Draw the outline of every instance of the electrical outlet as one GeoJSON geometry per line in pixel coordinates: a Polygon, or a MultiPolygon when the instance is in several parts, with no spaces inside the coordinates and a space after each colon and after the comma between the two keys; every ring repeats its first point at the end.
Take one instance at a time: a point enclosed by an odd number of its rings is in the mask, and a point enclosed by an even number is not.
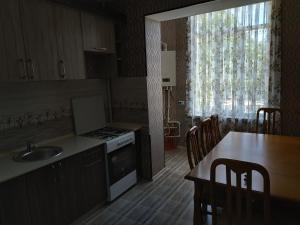
{"type": "Polygon", "coordinates": [[[178,105],[183,105],[181,106],[185,105],[185,101],[181,100],[179,100],[178,103],[178,105]]]}

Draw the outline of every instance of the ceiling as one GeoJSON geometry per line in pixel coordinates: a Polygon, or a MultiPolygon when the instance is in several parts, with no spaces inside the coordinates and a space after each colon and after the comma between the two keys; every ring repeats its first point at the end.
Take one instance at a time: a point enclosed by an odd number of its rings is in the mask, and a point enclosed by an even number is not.
{"type": "Polygon", "coordinates": [[[122,11],[123,11],[119,6],[121,1],[123,2],[127,0],[51,0],[53,1],[69,5],[75,7],[89,10],[96,11],[100,14],[111,16],[112,16],[116,18],[124,19],[124,15],[122,11]]]}

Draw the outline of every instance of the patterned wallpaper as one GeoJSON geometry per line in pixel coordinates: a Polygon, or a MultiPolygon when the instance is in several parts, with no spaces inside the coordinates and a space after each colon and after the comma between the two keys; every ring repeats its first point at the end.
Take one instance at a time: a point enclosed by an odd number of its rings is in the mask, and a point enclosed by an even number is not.
{"type": "Polygon", "coordinates": [[[163,0],[165,1],[157,0],[150,0],[146,1],[134,0],[127,0],[123,6],[123,10],[126,11],[127,17],[127,25],[123,27],[121,33],[123,33],[122,37],[123,49],[123,55],[124,61],[123,74],[126,74],[128,76],[146,76],[146,71],[145,34],[145,15],[152,14],[158,12],[165,11],[182,7],[200,3],[207,2],[207,0],[163,0]]]}
{"type": "Polygon", "coordinates": [[[163,102],[162,95],[161,72],[161,42],[160,23],[146,18],[145,24],[146,28],[145,30],[146,34],[147,64],[147,75],[148,103],[149,125],[149,131],[151,138],[152,169],[152,174],[154,175],[161,170],[164,166],[164,146],[163,123],[163,102]]]}
{"type": "Polygon", "coordinates": [[[300,136],[300,68],[300,43],[298,34],[300,33],[300,5],[298,0],[283,0],[282,3],[282,75],[281,82],[282,84],[281,105],[283,116],[283,133],[290,135],[300,136]]]}
{"type": "MultiPolygon", "coordinates": [[[[283,114],[283,134],[300,136],[300,87],[300,66],[299,62],[300,58],[300,42],[297,35],[300,31],[300,19],[299,15],[300,7],[298,0],[283,0],[282,4],[282,85],[281,107],[283,114]]],[[[122,73],[131,76],[146,76],[145,39],[144,35],[145,33],[144,16],[155,13],[174,9],[200,3],[209,2],[204,0],[151,0],[147,1],[133,0],[127,0],[126,3],[122,6],[127,15],[127,25],[123,27],[123,44],[124,64],[126,64],[122,73]]]]}
{"type": "Polygon", "coordinates": [[[168,50],[176,50],[176,86],[173,90],[173,98],[171,98],[172,102],[171,107],[171,119],[179,120],[181,124],[181,137],[177,140],[179,145],[185,145],[185,134],[189,126],[191,119],[186,117],[185,109],[185,105],[179,105],[177,102],[181,100],[186,101],[186,53],[187,49],[186,28],[187,21],[186,17],[181,19],[174,20],[163,22],[161,24],[161,30],[162,38],[161,36],[162,41],[168,43],[168,50]]]}

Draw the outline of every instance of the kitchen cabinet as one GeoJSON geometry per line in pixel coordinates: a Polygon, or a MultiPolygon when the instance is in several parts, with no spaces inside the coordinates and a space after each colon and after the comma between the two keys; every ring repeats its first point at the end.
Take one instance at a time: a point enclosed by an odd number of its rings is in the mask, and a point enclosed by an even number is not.
{"type": "Polygon", "coordinates": [[[85,77],[84,50],[83,52],[83,41],[81,23],[80,11],[67,7],[61,5],[55,4],[55,16],[57,32],[58,56],[58,64],[59,74],[60,78],[65,79],[84,79],[85,77]]]}
{"type": "MultiPolygon", "coordinates": [[[[83,153],[71,157],[63,160],[58,168],[58,180],[60,180],[60,188],[59,192],[63,194],[60,201],[62,208],[62,213],[63,211],[65,216],[64,219],[64,224],[69,224],[81,215],[86,212],[83,206],[83,196],[84,192],[83,179],[83,153]]],[[[97,177],[93,177],[93,179],[97,179],[97,177]]]]}
{"type": "Polygon", "coordinates": [[[84,204],[84,210],[87,211],[97,205],[105,202],[107,197],[106,174],[106,169],[104,155],[104,145],[89,150],[84,153],[83,181],[84,199],[83,206],[84,204]]]}
{"type": "Polygon", "coordinates": [[[115,35],[114,22],[110,20],[103,18],[91,13],[86,12],[82,12],[81,14],[83,34],[84,44],[84,50],[87,51],[103,53],[115,53],[115,35]]]}
{"type": "Polygon", "coordinates": [[[11,81],[19,80],[23,80],[27,79],[27,74],[26,61],[21,23],[20,11],[19,10],[21,6],[19,0],[11,0],[7,1],[2,1],[0,9],[0,68],[0,81],[4,81],[13,80],[11,81]]]}
{"type": "Polygon", "coordinates": [[[28,206],[27,194],[26,181],[24,176],[19,177],[4,183],[0,185],[0,225],[15,225],[20,224],[25,225],[29,225],[31,224],[29,211],[28,206]]]}
{"type": "Polygon", "coordinates": [[[77,155],[63,160],[28,174],[27,178],[28,188],[28,193],[30,205],[30,211],[37,215],[32,217],[32,224],[40,225],[41,224],[49,225],[58,224],[69,224],[77,218],[84,212],[82,206],[83,193],[82,184],[82,155],[77,155]]]}
{"type": "Polygon", "coordinates": [[[49,2],[45,0],[23,0],[23,10],[21,10],[21,14],[23,23],[24,36],[26,53],[27,57],[26,61],[28,72],[28,76],[30,80],[55,80],[59,79],[58,66],[58,58],[56,34],[55,25],[54,10],[53,5],[49,2]]]}
{"type": "Polygon", "coordinates": [[[27,225],[63,225],[70,224],[86,212],[98,205],[103,204],[106,200],[107,195],[106,186],[106,169],[104,157],[104,144],[85,151],[38,169],[22,176],[0,184],[0,225],[14,225],[18,224],[27,225]]]}
{"type": "Polygon", "coordinates": [[[148,131],[145,127],[136,131],[135,132],[135,144],[137,155],[137,159],[136,163],[137,167],[137,174],[139,179],[143,180],[147,180],[151,181],[152,179],[152,171],[151,150],[151,145],[150,136],[148,131]]]}
{"type": "Polygon", "coordinates": [[[37,170],[27,175],[27,184],[29,203],[29,211],[33,214],[32,219],[32,225],[37,225],[41,224],[45,225],[58,224],[63,224],[59,222],[64,219],[62,219],[62,208],[60,202],[64,200],[61,199],[62,193],[59,192],[59,181],[57,175],[57,167],[60,165],[57,163],[37,170]]]}
{"type": "Polygon", "coordinates": [[[0,12],[0,81],[41,80],[58,80],[75,79],[96,78],[103,77],[102,74],[109,77],[116,73],[115,38],[114,22],[92,13],[84,12],[62,5],[45,0],[11,0],[2,2],[0,12]],[[101,68],[101,76],[97,74],[93,73],[87,76],[86,62],[85,51],[104,54],[110,56],[98,61],[101,68]]]}

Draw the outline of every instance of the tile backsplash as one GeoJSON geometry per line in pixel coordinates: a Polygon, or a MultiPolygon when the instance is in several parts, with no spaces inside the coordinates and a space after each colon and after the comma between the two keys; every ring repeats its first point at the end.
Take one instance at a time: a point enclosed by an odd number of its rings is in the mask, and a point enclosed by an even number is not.
{"type": "Polygon", "coordinates": [[[71,117],[72,113],[70,107],[66,106],[61,106],[58,108],[50,108],[43,111],[33,112],[26,112],[20,115],[12,115],[2,116],[1,120],[0,121],[0,131],[6,132],[5,131],[5,130],[15,128],[22,128],[25,126],[36,125],[40,125],[46,121],[50,121],[60,119],[66,117],[71,117]]]}
{"type": "Polygon", "coordinates": [[[111,94],[112,108],[113,120],[119,122],[130,122],[146,124],[148,123],[148,111],[147,92],[147,88],[146,77],[131,77],[129,78],[122,78],[112,79],[111,86],[111,94]]]}
{"type": "Polygon", "coordinates": [[[24,82],[0,82],[0,152],[5,150],[19,147],[25,145],[27,140],[38,142],[47,139],[53,138],[73,132],[71,100],[74,97],[93,95],[104,95],[107,118],[109,118],[108,84],[106,80],[96,79],[91,80],[54,81],[24,82]]]}

